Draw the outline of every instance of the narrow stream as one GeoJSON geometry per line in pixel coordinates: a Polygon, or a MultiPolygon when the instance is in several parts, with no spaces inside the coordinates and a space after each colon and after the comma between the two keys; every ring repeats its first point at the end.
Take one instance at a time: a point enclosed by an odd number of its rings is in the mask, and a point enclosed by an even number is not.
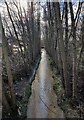
{"type": "Polygon", "coordinates": [[[49,62],[48,57],[45,50],[43,49],[42,48],[42,52],[40,64],[38,69],[37,72],[35,79],[32,84],[32,94],[30,98],[28,103],[27,118],[64,118],[64,116],[62,110],[58,107],[57,103],[57,99],[56,95],[53,90],[53,84],[52,71],[51,73],[49,62]]]}

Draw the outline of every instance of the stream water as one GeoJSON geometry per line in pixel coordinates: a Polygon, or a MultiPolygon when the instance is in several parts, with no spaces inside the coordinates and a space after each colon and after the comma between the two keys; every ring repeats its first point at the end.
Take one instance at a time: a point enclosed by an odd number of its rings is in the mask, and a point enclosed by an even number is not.
{"type": "Polygon", "coordinates": [[[41,60],[36,74],[36,75],[35,79],[32,84],[32,94],[30,98],[28,103],[27,118],[64,118],[63,112],[59,107],[57,104],[57,97],[53,90],[53,81],[52,74],[49,63],[48,57],[45,50],[43,48],[42,50],[41,60]]]}

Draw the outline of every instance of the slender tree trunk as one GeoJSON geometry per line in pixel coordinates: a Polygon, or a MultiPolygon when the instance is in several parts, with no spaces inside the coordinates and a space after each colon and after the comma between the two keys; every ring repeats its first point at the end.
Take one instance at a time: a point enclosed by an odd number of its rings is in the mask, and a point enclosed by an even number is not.
{"type": "Polygon", "coordinates": [[[80,64],[80,63],[82,55],[82,54],[84,51],[84,18],[83,16],[82,26],[81,26],[82,38],[82,45],[79,56],[78,60],[77,64],[78,62],[77,67],[77,72],[80,64]]]}
{"type": "Polygon", "coordinates": [[[71,82],[70,77],[71,73],[69,73],[69,67],[70,63],[68,63],[68,50],[69,52],[68,47],[68,40],[69,42],[68,37],[68,2],[64,2],[65,8],[65,55],[66,65],[67,73],[66,72],[67,76],[68,85],[67,83],[68,87],[67,85],[68,91],[68,96],[71,97],[72,95],[71,82]]]}
{"type": "Polygon", "coordinates": [[[73,11],[72,2],[69,2],[70,12],[72,25],[72,29],[73,39],[73,98],[77,97],[77,56],[76,43],[76,31],[75,22],[74,15],[73,11]]]}
{"type": "Polygon", "coordinates": [[[34,13],[33,6],[33,2],[31,2],[31,26],[32,36],[33,48],[32,46],[33,52],[33,62],[35,58],[35,46],[34,33],[34,13]]]}

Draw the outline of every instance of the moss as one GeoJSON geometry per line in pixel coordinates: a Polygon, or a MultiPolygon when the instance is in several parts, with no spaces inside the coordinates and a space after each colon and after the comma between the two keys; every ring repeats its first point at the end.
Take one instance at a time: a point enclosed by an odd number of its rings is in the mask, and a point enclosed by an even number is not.
{"type": "Polygon", "coordinates": [[[28,85],[25,92],[25,97],[27,94],[28,98],[29,98],[31,94],[31,85],[29,83],[28,85]]]}
{"type": "Polygon", "coordinates": [[[19,110],[19,114],[21,119],[24,118],[26,118],[27,113],[26,115],[27,110],[27,106],[28,100],[32,92],[31,91],[31,85],[29,83],[25,89],[24,93],[23,94],[23,98],[19,101],[18,102],[19,110]]]}
{"type": "Polygon", "coordinates": [[[9,117],[4,111],[4,116],[5,114],[4,119],[8,117],[8,119],[21,120],[25,120],[27,116],[27,108],[28,100],[32,92],[31,91],[31,86],[29,83],[24,90],[23,95],[22,93],[21,98],[18,98],[17,103],[18,109],[19,113],[18,111],[19,115],[17,117],[15,114],[15,117],[14,115],[12,119],[10,115],[9,117]]]}

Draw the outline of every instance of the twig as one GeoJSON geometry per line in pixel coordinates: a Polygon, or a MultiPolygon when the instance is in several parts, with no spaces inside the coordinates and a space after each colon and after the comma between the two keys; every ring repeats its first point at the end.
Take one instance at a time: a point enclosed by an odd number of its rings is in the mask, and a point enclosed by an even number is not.
{"type": "Polygon", "coordinates": [[[52,113],[57,114],[55,112],[50,109],[42,99],[40,96],[39,97],[44,104],[52,113]]]}

